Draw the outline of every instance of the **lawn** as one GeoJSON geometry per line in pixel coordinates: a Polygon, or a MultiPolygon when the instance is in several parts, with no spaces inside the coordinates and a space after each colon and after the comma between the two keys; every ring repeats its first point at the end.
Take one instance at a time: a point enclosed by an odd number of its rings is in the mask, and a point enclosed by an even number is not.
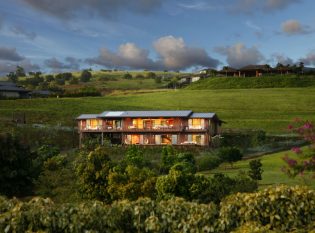
{"type": "Polygon", "coordinates": [[[112,96],[80,98],[58,98],[36,99],[6,100],[0,100],[0,124],[4,125],[11,120],[12,112],[18,112],[25,113],[27,122],[32,123],[36,123],[66,125],[72,126],[74,122],[74,118],[83,113],[98,113],[107,110],[183,110],[187,109],[195,111],[208,112],[216,112],[220,118],[226,122],[223,126],[224,128],[261,129],[271,133],[284,133],[288,124],[296,117],[315,121],[315,88],[288,88],[276,89],[240,89],[218,90],[174,90],[148,93],[126,94],[112,96]]]}
{"type": "MultiPolygon", "coordinates": [[[[282,158],[287,154],[292,158],[299,159],[297,155],[290,151],[284,151],[286,152],[281,152],[267,155],[260,157],[263,167],[264,171],[262,175],[263,180],[259,181],[260,188],[263,188],[269,185],[281,184],[294,185],[307,185],[315,189],[315,184],[314,179],[307,178],[304,180],[300,177],[293,178],[289,178],[285,173],[281,171],[281,168],[286,165],[282,158]]],[[[235,176],[241,171],[247,172],[249,169],[249,162],[252,160],[242,160],[233,164],[233,168],[231,168],[230,164],[221,164],[219,168],[209,171],[201,172],[201,174],[207,175],[211,175],[215,173],[223,173],[231,176],[235,176]]]]}

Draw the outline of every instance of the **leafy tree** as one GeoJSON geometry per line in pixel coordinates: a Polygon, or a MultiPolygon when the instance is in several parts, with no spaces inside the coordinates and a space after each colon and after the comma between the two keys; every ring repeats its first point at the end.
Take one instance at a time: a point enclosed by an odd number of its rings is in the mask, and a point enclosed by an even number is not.
{"type": "Polygon", "coordinates": [[[48,82],[54,81],[54,76],[50,74],[45,76],[45,80],[48,82]]]}
{"type": "Polygon", "coordinates": [[[287,166],[283,168],[283,171],[287,173],[291,177],[295,177],[298,175],[302,176],[305,179],[309,174],[313,179],[315,176],[315,128],[312,122],[308,121],[301,121],[300,119],[296,119],[293,123],[288,126],[289,130],[299,135],[299,136],[310,144],[308,148],[303,150],[299,147],[294,147],[290,150],[303,159],[297,160],[289,157],[287,154],[283,159],[286,163],[287,166]]]}
{"type": "Polygon", "coordinates": [[[238,148],[232,147],[224,147],[219,150],[218,155],[222,160],[231,164],[231,167],[233,167],[233,162],[234,162],[238,161],[242,159],[243,155],[238,148]]]}
{"type": "Polygon", "coordinates": [[[159,76],[155,78],[155,83],[161,83],[162,82],[162,78],[163,77],[159,76]]]}
{"type": "Polygon", "coordinates": [[[82,159],[78,164],[76,169],[81,191],[83,195],[88,197],[88,198],[100,200],[107,202],[110,202],[110,196],[107,191],[108,183],[108,177],[112,164],[108,154],[105,148],[98,147],[93,151],[91,151],[87,156],[86,152],[82,152],[82,159]]]}
{"type": "Polygon", "coordinates": [[[125,160],[128,165],[132,165],[137,167],[140,168],[144,167],[146,164],[146,162],[144,158],[143,151],[138,147],[134,145],[130,145],[132,146],[129,146],[126,152],[125,156],[125,160]]]}
{"type": "Polygon", "coordinates": [[[9,134],[4,135],[0,135],[0,192],[2,195],[13,196],[19,196],[26,195],[30,193],[32,188],[34,176],[34,172],[32,164],[32,158],[35,156],[31,152],[29,147],[20,143],[19,139],[9,134]]]}
{"type": "Polygon", "coordinates": [[[144,75],[140,74],[138,74],[134,77],[137,79],[144,79],[145,78],[144,75]]]}
{"type": "Polygon", "coordinates": [[[168,174],[168,175],[161,176],[157,178],[156,184],[156,188],[157,192],[159,198],[164,199],[168,199],[175,196],[178,197],[182,197],[186,199],[190,199],[191,195],[190,194],[190,188],[193,183],[194,179],[194,174],[191,173],[186,171],[182,166],[174,165],[170,170],[168,174]]]}
{"type": "Polygon", "coordinates": [[[147,78],[154,79],[156,78],[156,74],[153,72],[148,72],[146,76],[147,78]]]}
{"type": "Polygon", "coordinates": [[[91,72],[88,70],[83,70],[81,73],[80,77],[80,81],[82,82],[86,82],[90,81],[90,80],[92,76],[91,72]]]}
{"type": "Polygon", "coordinates": [[[129,73],[125,73],[123,77],[125,79],[132,79],[132,75],[129,73]]]}
{"type": "Polygon", "coordinates": [[[155,198],[156,193],[155,189],[156,177],[154,173],[147,168],[140,168],[132,165],[128,165],[123,171],[114,168],[109,174],[108,179],[108,188],[107,188],[112,200],[124,200],[122,199],[135,200],[141,197],[146,197],[155,198]]]}
{"type": "Polygon", "coordinates": [[[25,77],[26,76],[24,68],[20,66],[17,66],[16,69],[16,75],[19,77],[25,77]]]}
{"type": "Polygon", "coordinates": [[[257,160],[253,160],[249,162],[250,171],[248,173],[249,177],[253,179],[254,180],[262,180],[262,172],[263,172],[261,160],[259,159],[255,159],[257,160]]]}
{"type": "Polygon", "coordinates": [[[18,77],[15,72],[11,72],[8,74],[7,75],[8,80],[14,83],[17,83],[18,81],[18,77]]]}

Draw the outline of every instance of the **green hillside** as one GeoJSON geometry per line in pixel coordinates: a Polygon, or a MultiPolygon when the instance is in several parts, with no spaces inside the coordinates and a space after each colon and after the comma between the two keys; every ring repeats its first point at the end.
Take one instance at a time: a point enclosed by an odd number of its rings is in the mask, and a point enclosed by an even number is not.
{"type": "Polygon", "coordinates": [[[73,125],[73,119],[77,116],[83,113],[99,113],[106,110],[146,110],[144,109],[157,110],[161,109],[170,110],[181,110],[190,109],[195,111],[208,112],[216,112],[222,120],[226,121],[223,128],[261,129],[271,132],[286,132],[287,125],[296,117],[309,120],[315,121],[315,88],[275,88],[271,89],[236,89],[214,90],[173,90],[147,93],[143,93],[98,97],[74,98],[57,98],[35,99],[5,100],[0,100],[0,121],[2,125],[8,124],[11,120],[13,112],[21,112],[26,114],[27,122],[32,123],[44,123],[64,125],[73,125]]]}
{"type": "Polygon", "coordinates": [[[188,86],[187,89],[195,90],[212,89],[234,89],[241,88],[239,89],[252,88],[279,88],[302,87],[315,87],[315,76],[306,75],[302,76],[290,75],[282,75],[284,76],[276,75],[278,76],[248,77],[219,77],[203,79],[188,86]]]}
{"type": "MultiPolygon", "coordinates": [[[[286,151],[267,155],[260,157],[263,169],[262,179],[259,183],[261,189],[269,185],[277,185],[281,184],[292,185],[307,185],[312,188],[315,188],[315,183],[310,177],[306,175],[302,177],[291,178],[280,169],[285,166],[285,162],[283,160],[283,156],[288,155],[294,159],[301,160],[301,157],[300,157],[291,151],[286,151]]],[[[211,175],[217,173],[223,173],[228,175],[232,177],[237,175],[241,171],[248,172],[249,168],[249,163],[252,159],[250,160],[242,160],[235,163],[231,169],[230,164],[221,164],[219,168],[209,171],[201,172],[201,174],[207,175],[211,175]]]]}

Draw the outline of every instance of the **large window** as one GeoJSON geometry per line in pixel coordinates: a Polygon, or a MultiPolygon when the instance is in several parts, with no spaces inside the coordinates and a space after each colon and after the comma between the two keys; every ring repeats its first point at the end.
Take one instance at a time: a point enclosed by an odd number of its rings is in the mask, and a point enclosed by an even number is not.
{"type": "Polygon", "coordinates": [[[178,142],[178,140],[177,135],[161,134],[163,135],[155,135],[155,144],[159,145],[162,144],[166,145],[177,144],[178,142]]]}
{"type": "Polygon", "coordinates": [[[204,119],[196,118],[192,118],[194,119],[189,119],[188,122],[189,128],[192,129],[204,129],[205,125],[205,123],[204,119]]]}
{"type": "Polygon", "coordinates": [[[97,129],[101,127],[102,125],[102,120],[96,119],[88,119],[86,123],[86,127],[89,129],[97,129]]]}
{"type": "Polygon", "coordinates": [[[189,135],[188,136],[188,142],[191,143],[202,145],[206,144],[205,143],[205,136],[201,134],[191,134],[189,135]]]}

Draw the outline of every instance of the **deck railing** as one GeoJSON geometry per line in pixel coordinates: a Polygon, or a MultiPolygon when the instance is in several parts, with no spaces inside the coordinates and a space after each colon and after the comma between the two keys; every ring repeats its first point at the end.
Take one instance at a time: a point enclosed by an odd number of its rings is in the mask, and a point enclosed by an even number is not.
{"type": "Polygon", "coordinates": [[[106,126],[98,125],[100,126],[93,127],[89,126],[81,127],[80,126],[79,131],[88,132],[176,132],[180,132],[184,131],[189,132],[197,132],[204,131],[208,130],[208,129],[204,127],[194,126],[183,126],[163,125],[157,125],[150,127],[138,127],[134,125],[131,125],[123,127],[118,127],[106,126]]]}

